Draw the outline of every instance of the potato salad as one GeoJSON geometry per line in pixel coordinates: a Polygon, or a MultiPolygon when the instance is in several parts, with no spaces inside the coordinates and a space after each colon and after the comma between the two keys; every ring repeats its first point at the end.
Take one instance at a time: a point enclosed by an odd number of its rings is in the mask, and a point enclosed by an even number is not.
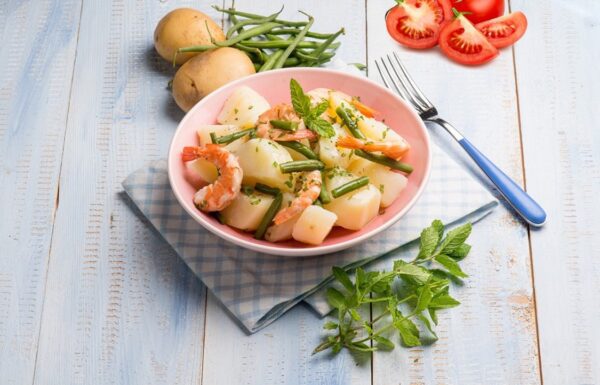
{"type": "Polygon", "coordinates": [[[222,223],[242,231],[253,232],[255,238],[273,242],[293,240],[312,245],[320,245],[335,226],[350,230],[360,230],[397,199],[407,184],[407,176],[413,168],[401,159],[411,149],[408,142],[376,117],[378,111],[360,102],[360,98],[335,90],[319,88],[306,92],[293,78],[290,82],[291,102],[272,105],[253,89],[244,86],[235,89],[226,101],[217,118],[217,124],[199,126],[197,130],[199,145],[182,148],[182,158],[186,166],[186,179],[198,189],[193,198],[195,206],[200,210],[217,216],[222,223]]]}

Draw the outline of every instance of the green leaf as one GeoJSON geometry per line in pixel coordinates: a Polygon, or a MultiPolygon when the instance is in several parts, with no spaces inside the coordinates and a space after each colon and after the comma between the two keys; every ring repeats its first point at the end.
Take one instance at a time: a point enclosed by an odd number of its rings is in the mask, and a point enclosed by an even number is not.
{"type": "Polygon", "coordinates": [[[376,347],[380,350],[384,350],[386,351],[393,350],[395,346],[393,342],[387,338],[386,338],[382,336],[374,336],[373,340],[377,343],[376,347]]]}
{"type": "Polygon", "coordinates": [[[471,249],[471,247],[469,244],[463,243],[450,254],[448,255],[457,261],[461,261],[463,259],[467,256],[471,249]]]}
{"type": "Polygon", "coordinates": [[[472,226],[469,222],[448,232],[445,238],[440,246],[440,254],[451,254],[463,244],[464,244],[466,240],[470,234],[472,229],[472,226]]]}
{"type": "Polygon", "coordinates": [[[313,108],[312,112],[312,116],[314,117],[318,117],[324,113],[329,107],[329,103],[327,100],[323,100],[323,101],[319,103],[313,108]]]}
{"type": "Polygon", "coordinates": [[[437,315],[436,313],[436,309],[431,307],[431,302],[428,311],[431,319],[434,323],[436,326],[438,323],[437,315]]]}
{"type": "Polygon", "coordinates": [[[337,329],[338,328],[338,324],[335,322],[331,321],[327,321],[323,326],[324,329],[329,330],[337,329]]]}
{"type": "Polygon", "coordinates": [[[430,315],[433,321],[437,324],[437,320],[435,317],[435,310],[452,308],[460,305],[460,302],[455,299],[446,292],[433,297],[429,304],[430,315]],[[433,309],[434,315],[431,314],[433,309]]]}
{"type": "Polygon", "coordinates": [[[417,316],[422,323],[424,324],[427,329],[435,338],[437,341],[437,335],[433,329],[430,321],[425,315],[421,314],[417,315],[417,316]]]}
{"type": "Polygon", "coordinates": [[[311,108],[310,98],[306,95],[305,95],[303,90],[299,83],[294,79],[290,79],[290,85],[291,99],[294,110],[302,117],[306,117],[310,116],[311,108]]]}
{"type": "Polygon", "coordinates": [[[419,313],[424,310],[427,309],[432,298],[432,294],[430,289],[428,285],[424,286],[419,290],[420,292],[418,296],[417,303],[415,309],[415,313],[419,313]]]}
{"type": "Polygon", "coordinates": [[[439,263],[445,267],[449,273],[457,277],[462,278],[468,277],[468,275],[463,272],[460,267],[458,263],[453,259],[446,255],[442,254],[435,257],[435,261],[439,263]]]}
{"type": "Polygon", "coordinates": [[[336,289],[332,287],[331,287],[327,289],[327,293],[326,293],[329,304],[333,307],[337,309],[341,309],[345,307],[345,298],[343,294],[339,291],[336,289]]]}
{"type": "Polygon", "coordinates": [[[420,248],[419,253],[417,257],[418,259],[425,258],[433,254],[440,240],[441,236],[439,233],[437,228],[432,224],[432,226],[426,228],[421,232],[420,241],[420,248]]]}
{"type": "Polygon", "coordinates": [[[338,342],[332,346],[332,351],[335,355],[336,354],[340,352],[342,348],[342,344],[338,342]]]}
{"type": "Polygon", "coordinates": [[[351,316],[353,320],[358,321],[362,320],[360,315],[357,311],[356,309],[350,309],[349,311],[351,316]]]}
{"type": "Polygon", "coordinates": [[[415,324],[409,318],[403,318],[398,320],[394,321],[395,328],[399,331],[401,339],[404,345],[408,347],[418,346],[422,345],[419,338],[419,332],[415,324]]]}
{"type": "Polygon", "coordinates": [[[347,290],[352,291],[354,290],[354,284],[353,284],[345,270],[339,267],[335,266],[332,269],[333,276],[337,279],[336,280],[340,282],[347,290]]]}
{"type": "Polygon", "coordinates": [[[438,232],[438,236],[440,240],[442,239],[445,227],[442,221],[438,219],[437,219],[433,221],[432,222],[431,227],[432,227],[438,232]]]}
{"type": "Polygon", "coordinates": [[[401,260],[394,261],[394,270],[400,275],[404,278],[408,277],[414,279],[418,283],[423,284],[427,282],[431,276],[431,273],[426,269],[422,267],[407,263],[401,260]]]}
{"type": "Polygon", "coordinates": [[[335,136],[335,130],[331,123],[321,118],[312,118],[310,119],[305,119],[305,123],[309,129],[310,129],[320,136],[328,138],[335,136]]]}

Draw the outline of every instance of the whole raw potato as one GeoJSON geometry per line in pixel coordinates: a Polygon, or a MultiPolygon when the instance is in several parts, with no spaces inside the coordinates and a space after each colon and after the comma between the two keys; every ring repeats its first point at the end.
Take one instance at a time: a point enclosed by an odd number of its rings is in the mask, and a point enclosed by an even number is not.
{"type": "Polygon", "coordinates": [[[182,110],[187,111],[192,107],[200,100],[211,92],[225,84],[242,77],[255,73],[255,69],[253,64],[246,54],[241,51],[234,48],[225,47],[210,51],[195,57],[185,63],[177,72],[173,80],[172,87],[173,96],[177,104],[182,110]]]}
{"type": "MultiPolygon", "coordinates": [[[[160,56],[172,63],[175,54],[179,48],[197,45],[212,45],[210,35],[217,41],[221,41],[225,40],[225,36],[221,28],[207,15],[199,11],[188,8],[180,8],[172,11],[163,17],[159,22],[154,33],[154,39],[155,47],[160,56]]],[[[182,64],[201,52],[193,52],[191,53],[181,53],[177,55],[176,64],[182,64]]]]}

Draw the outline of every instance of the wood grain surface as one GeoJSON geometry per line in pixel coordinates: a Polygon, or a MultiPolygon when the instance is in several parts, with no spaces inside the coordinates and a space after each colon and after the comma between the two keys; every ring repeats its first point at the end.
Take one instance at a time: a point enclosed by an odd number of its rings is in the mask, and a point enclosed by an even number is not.
{"type": "MultiPolygon", "coordinates": [[[[226,25],[208,1],[168,1],[8,0],[0,2],[0,124],[0,384],[277,384],[600,384],[600,334],[594,326],[600,315],[600,211],[597,196],[600,191],[599,87],[600,3],[594,0],[510,1],[508,8],[526,12],[530,26],[524,38],[489,65],[472,69],[452,64],[437,50],[418,52],[401,49],[387,36],[383,16],[393,2],[385,0],[285,0],[284,17],[301,20],[300,9],[316,16],[315,31],[330,32],[346,27],[338,57],[348,62],[369,63],[369,78],[379,80],[372,61],[396,50],[420,86],[438,107],[441,115],[459,128],[478,147],[537,198],[549,213],[548,225],[539,230],[530,229],[504,204],[475,227],[471,242],[475,247],[463,267],[471,276],[453,292],[463,304],[457,310],[440,313],[439,341],[429,348],[399,349],[363,361],[346,353],[336,357],[309,354],[321,338],[321,320],[305,306],[299,306],[256,335],[247,336],[219,303],[147,224],[123,194],[120,182],[131,172],[152,160],[165,157],[170,137],[182,116],[165,86],[175,71],[152,48],[152,34],[157,21],[171,9],[186,6],[196,7],[226,25]]],[[[431,126],[432,139],[459,159],[484,185],[491,187],[441,128],[431,126]]],[[[280,8],[282,1],[234,0],[237,8],[267,15],[280,8]]]]}

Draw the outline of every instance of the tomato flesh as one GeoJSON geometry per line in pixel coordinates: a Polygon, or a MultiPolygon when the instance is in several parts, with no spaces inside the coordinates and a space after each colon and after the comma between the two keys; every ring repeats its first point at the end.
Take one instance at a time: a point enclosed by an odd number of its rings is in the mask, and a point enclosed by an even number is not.
{"type": "Polygon", "coordinates": [[[497,56],[499,52],[474,25],[461,14],[455,20],[444,27],[440,34],[440,47],[443,53],[451,59],[459,63],[466,65],[479,65],[489,62],[497,56]]]}
{"type": "Polygon", "coordinates": [[[465,13],[465,17],[475,24],[488,20],[502,16],[504,13],[504,0],[453,0],[453,7],[459,11],[465,13]]]}
{"type": "Polygon", "coordinates": [[[512,45],[523,36],[527,28],[527,20],[525,16],[522,12],[517,11],[513,13],[477,24],[474,26],[497,48],[503,48],[512,45]]]}
{"type": "Polygon", "coordinates": [[[398,42],[410,48],[419,49],[431,48],[437,44],[441,28],[450,18],[450,8],[448,0],[404,0],[387,12],[386,17],[386,26],[389,34],[398,42]]]}

